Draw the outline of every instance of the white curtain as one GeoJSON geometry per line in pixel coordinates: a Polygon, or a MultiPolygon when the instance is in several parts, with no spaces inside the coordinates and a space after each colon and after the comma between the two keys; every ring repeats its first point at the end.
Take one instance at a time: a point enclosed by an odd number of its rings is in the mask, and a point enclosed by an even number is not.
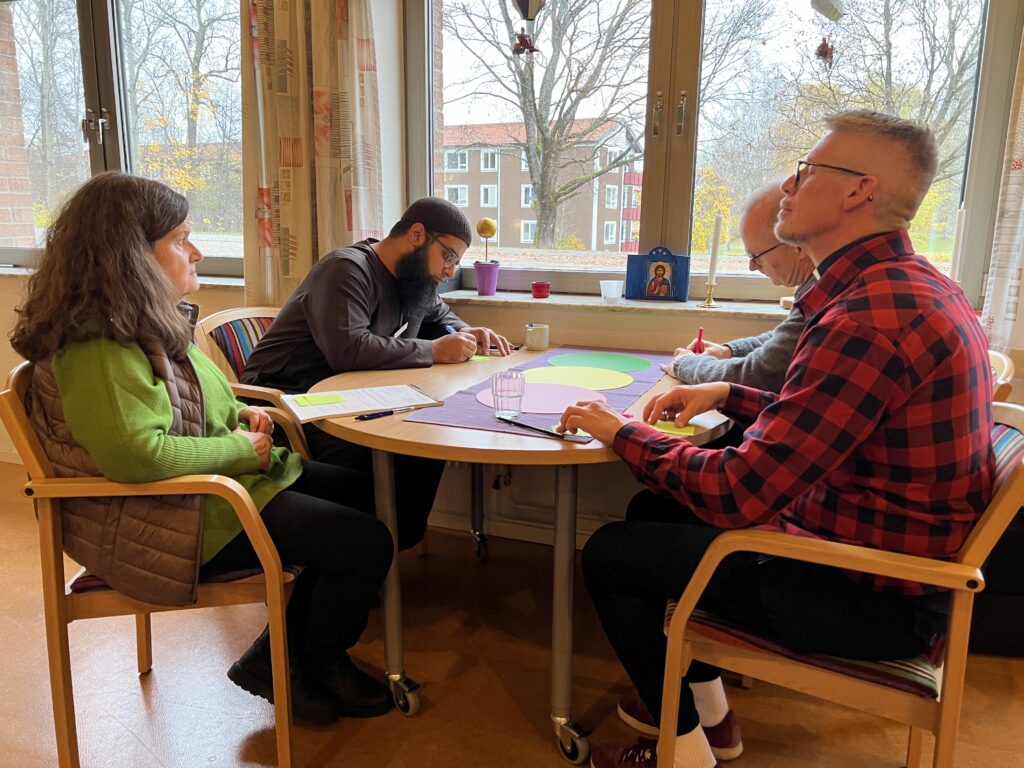
{"type": "Polygon", "coordinates": [[[1007,138],[991,260],[989,270],[981,321],[993,349],[1006,352],[1012,349],[1024,349],[1024,307],[1021,302],[1021,283],[1024,264],[1024,97],[1024,40],[1018,61],[1007,138]]]}
{"type": "Polygon", "coordinates": [[[379,106],[370,0],[309,0],[284,3],[273,0],[242,0],[243,21],[248,31],[243,48],[243,181],[246,216],[245,233],[246,304],[279,306],[288,297],[320,255],[368,236],[379,236],[383,226],[380,162],[379,106]]]}

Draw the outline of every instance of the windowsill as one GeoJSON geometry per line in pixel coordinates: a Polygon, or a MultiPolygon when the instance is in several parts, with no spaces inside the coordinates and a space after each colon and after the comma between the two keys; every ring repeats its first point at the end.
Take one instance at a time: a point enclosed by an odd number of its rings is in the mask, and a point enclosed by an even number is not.
{"type": "MultiPolygon", "coordinates": [[[[239,277],[200,275],[199,279],[201,285],[244,288],[244,279],[239,277]]],[[[6,265],[0,267],[0,277],[8,276],[21,278],[31,276],[35,270],[31,267],[6,265]]]]}
{"type": "Polygon", "coordinates": [[[443,293],[442,297],[450,306],[466,305],[496,307],[536,307],[543,305],[557,309],[683,317],[688,316],[734,318],[781,321],[788,315],[788,311],[777,304],[762,302],[718,301],[719,306],[713,309],[700,308],[697,302],[653,301],[623,299],[616,303],[607,303],[598,295],[558,294],[545,299],[535,299],[529,293],[501,291],[492,296],[481,296],[472,290],[457,290],[443,293]]]}

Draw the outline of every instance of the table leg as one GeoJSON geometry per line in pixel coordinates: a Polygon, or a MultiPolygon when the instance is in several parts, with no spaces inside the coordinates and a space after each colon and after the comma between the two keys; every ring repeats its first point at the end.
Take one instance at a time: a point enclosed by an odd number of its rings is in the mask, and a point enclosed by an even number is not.
{"type": "Polygon", "coordinates": [[[484,531],[484,466],[480,464],[471,464],[471,471],[470,529],[476,545],[476,556],[478,560],[483,561],[487,559],[488,555],[487,537],[484,531]]]}
{"type": "Polygon", "coordinates": [[[418,683],[405,676],[402,631],[401,603],[397,535],[397,514],[393,459],[391,453],[374,450],[372,456],[376,511],[377,516],[386,526],[390,532],[395,546],[395,556],[382,588],[382,608],[386,673],[397,707],[402,714],[410,716],[416,713],[419,707],[418,683]]]}
{"type": "Polygon", "coordinates": [[[575,564],[576,532],[577,466],[556,467],[556,495],[553,557],[552,646],[551,718],[562,755],[572,763],[584,763],[589,755],[586,730],[571,718],[573,630],[573,599],[575,564]]]}

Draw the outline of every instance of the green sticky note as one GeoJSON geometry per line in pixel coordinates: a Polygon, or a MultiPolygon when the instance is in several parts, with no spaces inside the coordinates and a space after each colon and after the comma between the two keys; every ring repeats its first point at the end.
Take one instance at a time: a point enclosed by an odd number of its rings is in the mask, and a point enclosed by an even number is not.
{"type": "Polygon", "coordinates": [[[339,395],[329,394],[307,394],[296,396],[295,400],[297,404],[304,407],[326,405],[344,402],[344,398],[339,395]]]}
{"type": "Polygon", "coordinates": [[[476,361],[488,361],[490,358],[486,355],[473,355],[469,360],[476,361]]]}

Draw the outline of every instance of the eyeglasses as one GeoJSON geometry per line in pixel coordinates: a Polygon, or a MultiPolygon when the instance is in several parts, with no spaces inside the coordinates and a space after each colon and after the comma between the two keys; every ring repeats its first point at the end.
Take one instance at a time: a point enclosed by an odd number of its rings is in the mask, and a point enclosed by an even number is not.
{"type": "Polygon", "coordinates": [[[794,182],[794,186],[799,186],[801,178],[801,172],[804,167],[812,167],[828,169],[862,177],[869,176],[870,174],[847,168],[826,164],[800,160],[797,164],[794,182]]]}
{"type": "Polygon", "coordinates": [[[431,238],[441,246],[443,255],[443,264],[445,268],[449,268],[458,265],[461,260],[461,258],[456,251],[448,246],[443,242],[439,240],[438,235],[430,233],[431,238]]]}
{"type": "Polygon", "coordinates": [[[764,256],[770,252],[784,245],[785,244],[780,242],[775,245],[768,248],[755,255],[756,254],[747,253],[750,265],[755,266],[760,266],[758,262],[764,256]]]}

